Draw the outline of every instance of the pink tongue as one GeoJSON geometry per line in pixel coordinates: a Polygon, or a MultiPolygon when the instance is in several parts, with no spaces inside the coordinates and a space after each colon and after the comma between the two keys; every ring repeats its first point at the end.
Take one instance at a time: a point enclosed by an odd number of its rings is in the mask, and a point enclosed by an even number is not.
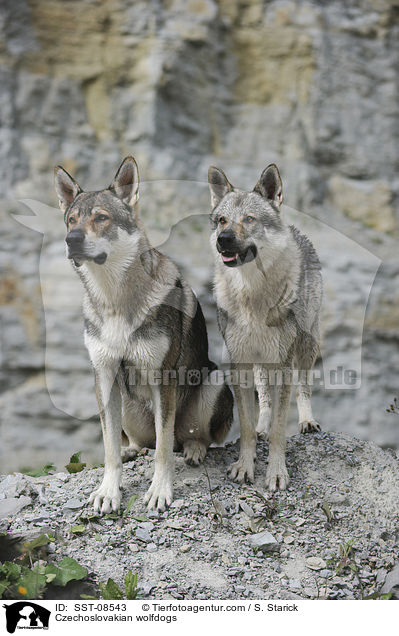
{"type": "Polygon", "coordinates": [[[236,254],[233,256],[227,256],[222,254],[222,260],[225,262],[230,262],[236,260],[236,259],[238,256],[238,254],[236,254]]]}

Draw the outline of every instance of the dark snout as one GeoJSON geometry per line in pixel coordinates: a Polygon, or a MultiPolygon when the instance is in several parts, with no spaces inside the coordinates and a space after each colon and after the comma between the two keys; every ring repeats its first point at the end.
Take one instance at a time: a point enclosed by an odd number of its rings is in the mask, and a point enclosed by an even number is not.
{"type": "Polygon", "coordinates": [[[80,265],[80,261],[84,255],[83,254],[83,246],[85,238],[85,235],[83,231],[79,229],[72,229],[67,235],[65,241],[66,241],[68,254],[67,255],[69,259],[73,260],[76,266],[79,267],[80,265]]]}
{"type": "Polygon", "coordinates": [[[232,230],[223,230],[217,238],[216,245],[218,251],[225,266],[232,267],[243,265],[250,262],[256,258],[257,253],[257,249],[255,245],[246,246],[241,241],[237,240],[237,237],[232,230]]]}
{"type": "Polygon", "coordinates": [[[236,237],[235,233],[231,230],[224,230],[218,235],[217,242],[217,246],[220,251],[234,251],[237,247],[236,237]]]}
{"type": "Polygon", "coordinates": [[[82,247],[85,237],[85,235],[83,231],[79,229],[72,229],[67,235],[65,240],[70,250],[79,249],[82,247]]]}

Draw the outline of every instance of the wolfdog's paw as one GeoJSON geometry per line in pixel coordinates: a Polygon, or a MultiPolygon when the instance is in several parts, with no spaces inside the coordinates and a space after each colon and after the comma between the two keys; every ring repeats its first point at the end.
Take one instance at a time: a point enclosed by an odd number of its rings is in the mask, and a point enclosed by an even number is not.
{"type": "Polygon", "coordinates": [[[124,463],[132,460],[136,458],[138,453],[138,450],[129,446],[125,447],[121,447],[121,461],[124,463]]]}
{"type": "Polygon", "coordinates": [[[321,427],[317,421],[313,420],[306,420],[299,423],[299,427],[300,433],[306,434],[307,433],[312,433],[319,432],[321,431],[321,427]]]}
{"type": "Polygon", "coordinates": [[[229,467],[228,472],[229,476],[234,480],[240,483],[248,482],[252,483],[254,480],[254,460],[241,457],[234,463],[229,467]]]}
{"type": "Polygon", "coordinates": [[[171,477],[165,476],[160,478],[155,475],[150,487],[144,497],[144,501],[147,505],[148,509],[157,509],[162,512],[165,508],[171,504],[173,497],[173,489],[171,477]]]}
{"type": "Polygon", "coordinates": [[[289,481],[289,477],[285,463],[284,459],[274,462],[268,466],[266,474],[266,486],[269,490],[273,491],[280,490],[284,490],[287,488],[289,481]]]}
{"type": "Polygon", "coordinates": [[[270,423],[270,418],[267,419],[263,418],[259,418],[256,428],[256,431],[258,435],[265,437],[267,437],[270,431],[270,427],[271,421],[270,423]]]}
{"type": "Polygon", "coordinates": [[[93,503],[94,511],[102,514],[106,514],[115,511],[115,512],[119,510],[121,501],[121,497],[119,487],[117,483],[112,484],[111,482],[105,483],[103,482],[99,488],[91,493],[89,500],[89,503],[93,503]]]}
{"type": "Polygon", "coordinates": [[[190,440],[184,443],[183,457],[185,461],[188,465],[197,466],[202,463],[206,455],[207,449],[206,445],[201,442],[197,440],[190,440]]]}

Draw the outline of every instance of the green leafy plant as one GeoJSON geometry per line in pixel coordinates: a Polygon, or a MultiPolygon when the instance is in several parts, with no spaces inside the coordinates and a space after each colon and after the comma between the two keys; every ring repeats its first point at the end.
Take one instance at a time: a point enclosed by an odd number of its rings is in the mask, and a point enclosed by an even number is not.
{"type": "Polygon", "coordinates": [[[82,524],[78,524],[80,525],[75,525],[70,528],[70,532],[73,534],[80,534],[78,535],[85,533],[86,529],[86,526],[82,524]]]}
{"type": "Polygon", "coordinates": [[[326,524],[326,528],[329,529],[336,523],[338,522],[338,519],[334,511],[332,511],[328,502],[327,501],[323,501],[321,505],[321,508],[324,513],[325,514],[327,519],[326,524]]]}
{"type": "Polygon", "coordinates": [[[214,511],[213,518],[221,525],[223,525],[223,515],[222,515],[215,499],[213,495],[213,492],[209,475],[206,467],[204,463],[203,465],[203,469],[207,478],[209,493],[211,501],[214,511]]]}
{"type": "Polygon", "coordinates": [[[100,589],[103,600],[123,600],[124,596],[122,591],[115,581],[111,578],[109,578],[106,584],[100,583],[100,589]]]}
{"type": "Polygon", "coordinates": [[[336,573],[339,574],[347,569],[357,572],[358,568],[354,560],[353,546],[356,540],[352,539],[344,543],[339,544],[339,554],[337,559],[333,559],[328,562],[329,565],[335,565],[336,573]]]}
{"type": "Polygon", "coordinates": [[[133,519],[139,522],[149,522],[150,520],[147,516],[143,514],[144,515],[135,515],[134,514],[133,519]]]}
{"type": "MultiPolygon", "coordinates": [[[[132,571],[128,571],[125,577],[124,584],[125,590],[125,594],[116,582],[110,577],[106,583],[101,583],[99,584],[101,595],[104,600],[122,600],[126,598],[128,600],[135,600],[137,595],[137,573],[133,573],[132,571]]],[[[95,597],[83,594],[82,593],[81,598],[91,600],[95,600],[95,597]]]]}
{"type": "Polygon", "coordinates": [[[88,574],[88,570],[79,564],[77,561],[70,557],[65,557],[57,566],[54,564],[47,564],[45,568],[45,575],[55,575],[50,581],[55,585],[64,586],[72,580],[83,580],[88,574]]]}
{"type": "Polygon", "coordinates": [[[138,494],[133,494],[129,499],[128,503],[124,512],[123,511],[123,516],[125,516],[129,513],[133,506],[135,502],[138,498],[138,494]]]}
{"type": "Polygon", "coordinates": [[[50,475],[56,472],[56,468],[54,464],[52,462],[48,462],[41,468],[35,470],[29,468],[25,468],[21,470],[22,473],[32,477],[38,477],[43,476],[50,475]]]}
{"type": "Polygon", "coordinates": [[[86,467],[86,463],[84,463],[80,461],[80,457],[82,453],[82,451],[81,451],[74,453],[70,458],[70,459],[69,463],[64,467],[68,470],[69,473],[76,473],[80,472],[86,467]]]}
{"type": "Polygon", "coordinates": [[[344,543],[339,544],[340,558],[337,567],[337,573],[343,570],[347,567],[353,571],[357,571],[357,567],[355,563],[353,557],[354,555],[353,550],[353,546],[356,540],[352,539],[344,543]]]}
{"type": "Polygon", "coordinates": [[[125,588],[126,596],[127,600],[135,600],[137,595],[137,573],[133,573],[129,570],[125,577],[125,588]]]}
{"type": "Polygon", "coordinates": [[[390,592],[382,594],[380,591],[377,591],[365,597],[364,596],[362,600],[391,600],[392,598],[392,593],[390,592]]]}
{"type": "Polygon", "coordinates": [[[41,557],[45,556],[45,547],[55,539],[50,535],[43,534],[30,541],[23,544],[22,554],[11,561],[7,561],[0,565],[0,598],[17,599],[41,599],[48,585],[63,586],[73,580],[81,580],[87,577],[88,571],[72,558],[66,557],[57,565],[47,562],[41,557]]]}
{"type": "Polygon", "coordinates": [[[263,507],[262,508],[261,515],[267,520],[271,520],[277,513],[278,509],[278,505],[273,494],[270,498],[266,498],[260,491],[254,490],[255,496],[259,498],[262,502],[263,507]]]}

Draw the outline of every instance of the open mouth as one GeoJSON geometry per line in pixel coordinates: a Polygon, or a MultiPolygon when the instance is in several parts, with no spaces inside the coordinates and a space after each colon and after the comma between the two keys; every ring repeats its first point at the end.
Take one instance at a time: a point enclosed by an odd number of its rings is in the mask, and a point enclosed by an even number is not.
{"type": "Polygon", "coordinates": [[[93,257],[83,253],[79,252],[69,252],[68,258],[73,261],[76,267],[80,267],[82,265],[82,261],[88,260],[92,260],[95,264],[104,264],[107,258],[107,253],[103,252],[93,257]]]}
{"type": "Polygon", "coordinates": [[[107,255],[104,251],[93,258],[93,261],[97,264],[102,264],[106,261],[107,257],[107,255]]]}
{"type": "Polygon", "coordinates": [[[257,249],[254,245],[247,248],[247,249],[240,253],[236,252],[225,251],[221,251],[221,257],[223,262],[226,266],[231,267],[241,266],[245,264],[250,262],[256,258],[257,253],[257,249]]]}

